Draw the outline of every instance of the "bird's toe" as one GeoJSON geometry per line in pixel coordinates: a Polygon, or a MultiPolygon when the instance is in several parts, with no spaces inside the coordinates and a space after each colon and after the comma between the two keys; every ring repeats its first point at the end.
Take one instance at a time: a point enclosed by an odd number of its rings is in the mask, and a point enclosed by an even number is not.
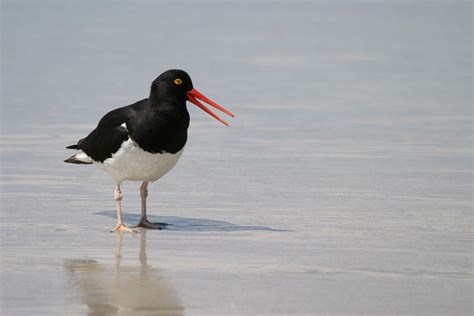
{"type": "Polygon", "coordinates": [[[137,230],[132,229],[122,224],[117,224],[116,227],[110,232],[117,232],[121,233],[126,232],[133,233],[137,233],[137,230]]]}
{"type": "Polygon", "coordinates": [[[170,224],[159,222],[154,223],[150,222],[147,220],[140,220],[138,224],[135,226],[133,227],[135,228],[139,227],[147,229],[153,229],[157,230],[166,229],[170,224]]]}

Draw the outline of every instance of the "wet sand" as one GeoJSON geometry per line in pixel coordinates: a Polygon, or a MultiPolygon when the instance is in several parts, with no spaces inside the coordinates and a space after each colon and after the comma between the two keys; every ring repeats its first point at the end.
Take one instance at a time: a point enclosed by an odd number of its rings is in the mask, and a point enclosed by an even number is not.
{"type": "MultiPolygon", "coordinates": [[[[472,96],[470,3],[344,2],[204,2],[198,4],[104,3],[50,2],[39,4],[31,2],[5,2],[3,6],[1,178],[2,189],[0,221],[1,258],[0,315],[338,315],[342,314],[467,315],[472,314],[472,96]],[[71,153],[63,148],[89,133],[103,113],[146,96],[149,84],[158,73],[171,66],[189,70],[196,87],[237,114],[227,129],[190,105],[191,124],[189,141],[180,161],[169,174],[150,186],[149,205],[150,220],[173,224],[166,230],[120,235],[108,232],[115,224],[113,181],[96,167],[62,164],[71,153]],[[186,11],[187,17],[178,21],[173,17],[186,11]]],[[[139,182],[123,185],[126,224],[136,224],[139,212],[139,182]]]]}
{"type": "Polygon", "coordinates": [[[160,274],[160,270],[149,266],[147,262],[146,245],[146,230],[141,229],[139,233],[140,243],[137,260],[141,265],[124,267],[121,262],[122,260],[121,249],[124,235],[116,232],[115,261],[113,265],[102,265],[95,260],[78,259],[74,260],[66,260],[64,265],[67,276],[71,282],[71,296],[75,303],[88,307],[88,315],[105,315],[109,314],[118,315],[184,315],[184,309],[178,297],[176,292],[160,274]]]}

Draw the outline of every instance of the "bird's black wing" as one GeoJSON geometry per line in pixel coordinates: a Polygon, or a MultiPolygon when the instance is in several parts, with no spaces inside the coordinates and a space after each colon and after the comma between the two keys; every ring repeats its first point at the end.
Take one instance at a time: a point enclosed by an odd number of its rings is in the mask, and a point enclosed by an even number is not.
{"type": "Polygon", "coordinates": [[[135,110],[140,103],[149,101],[145,99],[134,104],[113,110],[106,114],[99,122],[98,126],[85,138],[79,140],[77,144],[66,147],[66,148],[82,150],[84,152],[95,161],[102,162],[106,159],[111,157],[120,147],[123,142],[129,138],[128,129],[120,125],[127,123],[135,114],[135,110]]]}

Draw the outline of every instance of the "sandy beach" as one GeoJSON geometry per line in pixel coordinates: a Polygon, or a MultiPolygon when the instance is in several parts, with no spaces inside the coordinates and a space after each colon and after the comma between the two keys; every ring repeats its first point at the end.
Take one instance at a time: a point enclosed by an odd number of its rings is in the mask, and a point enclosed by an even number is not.
{"type": "MultiPolygon", "coordinates": [[[[459,1],[420,2],[324,1],[214,1],[159,3],[148,2],[2,1],[2,100],[1,111],[0,314],[9,316],[32,315],[471,315],[473,311],[472,113],[472,3],[459,1]],[[223,126],[192,105],[188,106],[191,117],[188,143],[180,161],[170,173],[149,187],[149,219],[172,224],[167,230],[123,234],[109,233],[115,224],[114,181],[96,167],[62,163],[72,152],[65,149],[92,130],[103,113],[147,96],[152,79],[168,68],[181,68],[190,73],[197,88],[237,114],[230,127],[223,126]]],[[[125,223],[131,226],[138,221],[140,211],[139,182],[127,182],[122,186],[125,223]]]]}

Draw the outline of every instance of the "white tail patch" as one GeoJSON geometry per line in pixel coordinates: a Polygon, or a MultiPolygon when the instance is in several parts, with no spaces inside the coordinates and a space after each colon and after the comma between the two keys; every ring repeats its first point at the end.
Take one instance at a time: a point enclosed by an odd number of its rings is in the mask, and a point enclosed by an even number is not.
{"type": "Polygon", "coordinates": [[[82,150],[75,155],[75,159],[76,159],[83,162],[87,163],[91,163],[93,162],[91,158],[85,153],[82,150]]]}
{"type": "Polygon", "coordinates": [[[93,162],[93,161],[87,154],[82,151],[79,151],[79,152],[65,161],[66,162],[73,163],[77,163],[92,164],[93,162]]]}

